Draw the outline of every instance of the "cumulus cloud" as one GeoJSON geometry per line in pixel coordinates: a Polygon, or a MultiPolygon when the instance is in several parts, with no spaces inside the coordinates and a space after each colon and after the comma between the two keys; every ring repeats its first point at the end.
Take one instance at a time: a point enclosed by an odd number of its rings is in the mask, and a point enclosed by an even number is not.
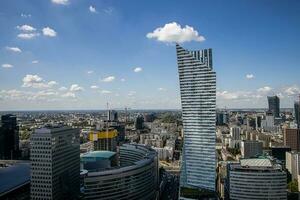
{"type": "Polygon", "coordinates": [[[38,60],[34,60],[33,59],[32,64],[36,64],[40,62],[38,60]]]}
{"type": "Polygon", "coordinates": [[[135,67],[133,71],[137,73],[137,72],[141,72],[143,69],[140,67],[136,67],[136,69],[135,67]]]}
{"type": "Polygon", "coordinates": [[[12,68],[13,66],[13,65],[5,63],[6,64],[2,64],[2,67],[5,68],[12,68]]]}
{"type": "Polygon", "coordinates": [[[105,82],[111,82],[115,80],[115,77],[113,76],[109,76],[104,78],[100,81],[105,82]]]}
{"type": "Polygon", "coordinates": [[[97,11],[95,7],[91,5],[89,7],[89,11],[92,13],[97,13],[97,11]]]}
{"type": "Polygon", "coordinates": [[[39,88],[39,89],[44,88],[49,88],[54,87],[52,86],[59,84],[55,81],[51,81],[47,82],[41,78],[41,77],[37,75],[28,74],[22,79],[23,83],[22,87],[26,87],[39,88]]]}
{"type": "Polygon", "coordinates": [[[263,86],[265,87],[262,87],[256,90],[259,92],[263,92],[264,93],[269,92],[273,89],[272,88],[268,86],[263,86]]]}
{"type": "Polygon", "coordinates": [[[252,74],[246,74],[246,79],[254,79],[254,75],[252,74]]]}
{"type": "Polygon", "coordinates": [[[103,10],[106,14],[111,15],[113,13],[113,9],[114,8],[111,7],[107,8],[103,10]]]}
{"type": "Polygon", "coordinates": [[[300,88],[298,86],[294,85],[289,87],[288,87],[284,89],[284,91],[287,95],[292,96],[300,94],[300,88]]]}
{"type": "Polygon", "coordinates": [[[219,91],[216,93],[217,97],[221,97],[220,98],[229,100],[234,99],[236,99],[240,96],[236,93],[225,91],[219,91]]]}
{"type": "Polygon", "coordinates": [[[136,91],[129,91],[128,96],[134,96],[136,93],[136,91]]]}
{"type": "Polygon", "coordinates": [[[43,35],[46,36],[51,37],[55,37],[57,35],[56,31],[50,28],[50,27],[46,27],[42,29],[43,35]]]}
{"type": "Polygon", "coordinates": [[[31,39],[36,37],[40,35],[39,33],[21,33],[17,35],[18,38],[23,39],[31,39]]]}
{"type": "Polygon", "coordinates": [[[121,78],[120,80],[121,82],[125,82],[126,81],[125,78],[121,78]]]}
{"type": "Polygon", "coordinates": [[[23,51],[18,47],[8,47],[7,45],[6,50],[19,53],[23,51]]]}
{"type": "Polygon", "coordinates": [[[95,85],[90,86],[91,89],[98,89],[99,87],[95,85]]]}
{"type": "Polygon", "coordinates": [[[72,92],[76,92],[83,91],[84,90],[82,86],[81,88],[78,84],[72,84],[70,87],[70,91],[72,92]]]}
{"type": "Polygon", "coordinates": [[[69,0],[51,0],[52,3],[57,4],[64,5],[68,5],[69,4],[69,0]]]}
{"type": "Polygon", "coordinates": [[[205,40],[204,36],[200,35],[199,34],[193,27],[186,25],[185,27],[181,27],[181,25],[176,23],[177,22],[171,22],[173,23],[168,23],[166,24],[162,27],[156,28],[154,31],[147,34],[146,37],[150,39],[155,39],[162,42],[166,42],[169,43],[174,42],[181,43],[188,42],[192,41],[201,42],[205,40]]]}
{"type": "Polygon", "coordinates": [[[36,31],[36,28],[33,27],[29,25],[23,24],[25,25],[17,26],[16,28],[21,31],[28,32],[32,32],[36,31]]]}

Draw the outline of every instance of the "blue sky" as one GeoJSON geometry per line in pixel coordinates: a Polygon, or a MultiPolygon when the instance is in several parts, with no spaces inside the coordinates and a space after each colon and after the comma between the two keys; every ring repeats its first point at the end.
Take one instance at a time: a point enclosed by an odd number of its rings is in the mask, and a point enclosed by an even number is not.
{"type": "Polygon", "coordinates": [[[238,108],[267,107],[266,95],[279,94],[282,107],[292,107],[292,104],[300,90],[299,76],[300,72],[300,1],[253,0],[245,1],[147,1],[132,0],[128,1],[64,0],[26,0],[22,1],[12,0],[1,0],[0,7],[0,110],[78,109],[104,109],[108,101],[111,108],[144,108],[149,109],[180,108],[180,100],[175,47],[173,42],[180,40],[183,47],[189,49],[213,48],[214,69],[217,73],[217,104],[219,108],[227,107],[238,108]],[[157,29],[157,33],[147,37],[157,29]],[[200,36],[206,39],[201,41],[200,36]]]}

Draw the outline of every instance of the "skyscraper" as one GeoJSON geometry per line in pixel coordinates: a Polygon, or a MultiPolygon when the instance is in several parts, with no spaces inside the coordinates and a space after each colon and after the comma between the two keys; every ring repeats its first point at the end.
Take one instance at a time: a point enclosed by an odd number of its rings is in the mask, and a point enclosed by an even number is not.
{"type": "Polygon", "coordinates": [[[281,116],[279,116],[280,112],[280,101],[279,97],[275,95],[276,96],[270,96],[266,97],[268,98],[269,111],[273,113],[274,117],[277,118],[281,116]]]}
{"type": "Polygon", "coordinates": [[[80,189],[80,157],[79,134],[79,130],[68,127],[47,127],[35,130],[35,131],[31,136],[31,156],[30,154],[31,162],[31,200],[41,199],[55,200],[58,199],[77,199],[80,189]]]}
{"type": "Polygon", "coordinates": [[[215,182],[216,174],[215,170],[216,164],[215,139],[216,113],[216,74],[212,68],[212,50],[208,49],[197,51],[189,51],[176,44],[179,77],[181,98],[184,139],[180,184],[181,188],[195,188],[201,190],[215,191],[215,182]]]}
{"type": "Polygon", "coordinates": [[[17,119],[15,115],[8,114],[6,115],[1,116],[0,138],[0,159],[14,159],[18,158],[19,150],[19,129],[17,125],[17,119]]]}
{"type": "Polygon", "coordinates": [[[299,101],[296,101],[294,104],[295,120],[297,124],[298,129],[300,129],[300,94],[299,97],[299,101]]]}

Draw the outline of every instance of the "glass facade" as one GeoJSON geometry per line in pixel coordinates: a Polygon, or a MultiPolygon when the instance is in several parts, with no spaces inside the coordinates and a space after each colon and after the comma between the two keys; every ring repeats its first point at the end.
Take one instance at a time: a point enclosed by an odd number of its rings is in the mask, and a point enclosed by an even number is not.
{"type": "Polygon", "coordinates": [[[177,44],[176,46],[181,98],[182,112],[184,139],[184,143],[182,157],[181,174],[180,183],[181,187],[189,187],[213,191],[215,191],[216,165],[215,143],[216,137],[215,133],[216,127],[216,74],[212,69],[212,50],[208,49],[197,51],[190,51],[186,50],[177,44]]]}

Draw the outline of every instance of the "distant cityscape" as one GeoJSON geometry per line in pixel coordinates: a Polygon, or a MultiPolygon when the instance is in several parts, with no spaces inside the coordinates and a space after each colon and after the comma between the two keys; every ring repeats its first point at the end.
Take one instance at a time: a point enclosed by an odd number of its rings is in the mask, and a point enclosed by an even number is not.
{"type": "Polygon", "coordinates": [[[300,191],[300,156],[299,101],[294,102],[293,109],[281,109],[279,96],[266,96],[269,107],[265,109],[216,109],[216,74],[213,70],[212,60],[213,56],[212,49],[197,51],[189,51],[176,44],[180,87],[182,110],[116,110],[110,109],[99,111],[42,111],[2,112],[0,134],[0,199],[99,199],[103,200],[126,199],[233,199],[297,199],[300,191]]]}

